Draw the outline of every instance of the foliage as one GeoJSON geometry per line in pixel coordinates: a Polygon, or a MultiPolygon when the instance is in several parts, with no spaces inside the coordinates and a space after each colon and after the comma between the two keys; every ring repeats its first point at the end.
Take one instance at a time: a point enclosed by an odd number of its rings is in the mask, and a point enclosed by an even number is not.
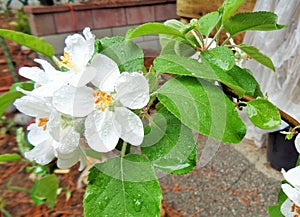
{"type": "MultiPolygon", "coordinates": [[[[162,195],[155,170],[176,174],[187,173],[195,168],[197,157],[197,147],[193,132],[199,133],[226,143],[239,143],[246,135],[246,128],[237,111],[237,107],[245,106],[249,118],[255,126],[264,129],[272,129],[281,124],[280,114],[276,106],[264,98],[258,83],[249,70],[242,67],[241,60],[246,61],[249,57],[274,70],[273,62],[255,47],[244,44],[237,45],[232,42],[232,36],[248,30],[270,31],[285,28],[277,23],[277,15],[271,12],[234,13],[243,0],[225,0],[219,10],[208,14],[187,24],[174,20],[170,20],[164,23],[146,23],[128,31],[125,37],[118,37],[95,39],[88,27],[83,32],[83,36],[76,34],[67,39],[64,56],[59,59],[53,57],[54,48],[41,39],[21,33],[0,29],[0,35],[25,45],[55,61],[55,68],[43,60],[38,60],[44,70],[24,68],[22,72],[25,77],[35,80],[35,86],[30,83],[17,84],[7,93],[1,96],[0,113],[17,98],[15,105],[24,113],[36,117],[36,122],[29,127],[28,140],[34,147],[29,151],[23,149],[26,158],[32,159],[44,165],[56,158],[58,167],[67,169],[79,161],[82,169],[88,156],[101,160],[101,152],[106,152],[116,149],[120,155],[94,165],[90,170],[87,187],[83,203],[85,216],[159,216],[162,195]],[[131,39],[150,34],[159,34],[163,52],[154,60],[154,66],[150,68],[149,72],[145,72],[143,51],[131,39]],[[224,41],[220,43],[220,33],[224,30],[229,33],[224,41]],[[83,148],[80,138],[85,137],[87,145],[93,150],[83,148]],[[168,74],[172,77],[164,82],[160,82],[164,74],[168,74]],[[216,32],[213,38],[209,38],[212,32],[216,32]],[[237,62],[236,52],[240,58],[237,62]]],[[[43,174],[35,183],[30,192],[35,203],[47,203],[53,208],[58,188],[58,181],[54,175],[44,174],[42,170],[37,170],[43,174]]],[[[26,147],[26,141],[20,139],[20,143],[26,147]]]]}

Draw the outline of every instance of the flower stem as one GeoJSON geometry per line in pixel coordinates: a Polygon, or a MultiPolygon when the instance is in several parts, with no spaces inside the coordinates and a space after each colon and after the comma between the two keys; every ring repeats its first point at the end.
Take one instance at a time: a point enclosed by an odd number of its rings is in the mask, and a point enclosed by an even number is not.
{"type": "Polygon", "coordinates": [[[121,157],[124,157],[126,154],[127,144],[128,143],[124,141],[122,145],[121,153],[121,157]]]}

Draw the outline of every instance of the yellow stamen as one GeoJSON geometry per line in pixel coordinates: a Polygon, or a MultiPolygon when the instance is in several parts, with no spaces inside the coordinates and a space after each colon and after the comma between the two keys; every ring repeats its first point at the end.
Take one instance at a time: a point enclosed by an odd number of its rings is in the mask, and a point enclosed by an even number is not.
{"type": "Polygon", "coordinates": [[[38,127],[43,127],[44,132],[45,131],[47,127],[48,118],[39,118],[38,125],[38,127]]]}
{"type": "Polygon", "coordinates": [[[74,67],[74,65],[71,60],[70,55],[66,52],[64,52],[64,56],[62,56],[60,57],[61,61],[57,61],[56,64],[60,67],[65,67],[69,69],[75,68],[74,67]]]}
{"type": "Polygon", "coordinates": [[[95,107],[96,109],[100,109],[101,111],[105,111],[106,108],[110,106],[113,100],[111,95],[101,91],[97,91],[93,93],[94,98],[95,96],[95,102],[94,100],[95,107]]]}

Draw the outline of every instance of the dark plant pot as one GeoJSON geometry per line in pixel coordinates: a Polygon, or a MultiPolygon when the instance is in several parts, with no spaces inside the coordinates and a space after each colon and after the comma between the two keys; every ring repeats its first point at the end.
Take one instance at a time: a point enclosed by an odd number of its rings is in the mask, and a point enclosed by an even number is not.
{"type": "Polygon", "coordinates": [[[54,4],[53,0],[40,0],[41,5],[46,5],[51,6],[49,5],[54,5],[54,4]]]}
{"type": "MultiPolygon", "coordinates": [[[[295,167],[299,154],[296,149],[294,143],[294,138],[291,140],[287,140],[285,139],[285,135],[280,133],[281,132],[277,131],[275,132],[269,133],[268,139],[267,152],[267,159],[270,163],[271,167],[275,169],[280,171],[283,167],[286,171],[288,170],[294,167],[295,167]]],[[[286,132],[289,129],[285,129],[286,132]]]]}

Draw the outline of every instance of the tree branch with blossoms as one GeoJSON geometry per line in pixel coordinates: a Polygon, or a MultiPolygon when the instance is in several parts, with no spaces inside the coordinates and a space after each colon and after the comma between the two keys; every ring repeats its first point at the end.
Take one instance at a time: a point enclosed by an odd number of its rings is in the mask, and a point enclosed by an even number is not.
{"type": "MultiPolygon", "coordinates": [[[[197,144],[194,137],[194,132],[210,137],[218,141],[231,144],[239,144],[246,134],[246,127],[238,113],[235,98],[246,107],[248,117],[253,124],[262,129],[273,129],[281,124],[281,119],[287,120],[296,129],[299,123],[283,112],[265,98],[250,70],[243,67],[243,62],[251,58],[266,67],[275,70],[272,60],[251,45],[233,43],[233,36],[249,30],[266,31],[280,30],[286,26],[277,24],[277,15],[271,12],[234,13],[243,1],[225,0],[219,10],[205,15],[199,19],[193,19],[188,25],[175,20],[169,20],[164,23],[146,23],[128,31],[125,37],[116,37],[97,39],[88,27],[84,29],[82,34],[76,33],[65,38],[64,54],[60,58],[54,57],[54,48],[43,40],[32,36],[8,30],[0,29],[0,36],[8,38],[33,49],[51,59],[51,63],[43,59],[34,59],[41,67],[22,67],[18,73],[32,82],[18,83],[7,93],[0,97],[5,102],[0,107],[1,113],[12,101],[20,112],[35,118],[35,122],[28,126],[28,140],[34,148],[24,154],[25,158],[42,165],[46,165],[55,160],[58,168],[70,168],[79,162],[81,171],[85,168],[89,151],[93,150],[94,156],[113,151],[116,155],[92,166],[89,172],[88,183],[83,202],[85,216],[159,216],[162,194],[158,180],[159,174],[185,174],[194,169],[197,163],[197,144]],[[162,49],[159,56],[154,59],[153,66],[147,71],[144,66],[144,55],[142,50],[131,40],[149,34],[159,34],[162,49]],[[220,43],[220,35],[225,30],[228,34],[224,41],[220,43]],[[160,83],[163,74],[170,74],[170,78],[160,83]],[[216,32],[211,39],[212,32],[216,32]]],[[[298,210],[298,182],[293,177],[299,174],[297,166],[294,170],[283,172],[285,178],[290,184],[282,184],[284,200],[280,200],[279,205],[270,209],[270,216],[290,215],[289,207],[298,210]]]]}

